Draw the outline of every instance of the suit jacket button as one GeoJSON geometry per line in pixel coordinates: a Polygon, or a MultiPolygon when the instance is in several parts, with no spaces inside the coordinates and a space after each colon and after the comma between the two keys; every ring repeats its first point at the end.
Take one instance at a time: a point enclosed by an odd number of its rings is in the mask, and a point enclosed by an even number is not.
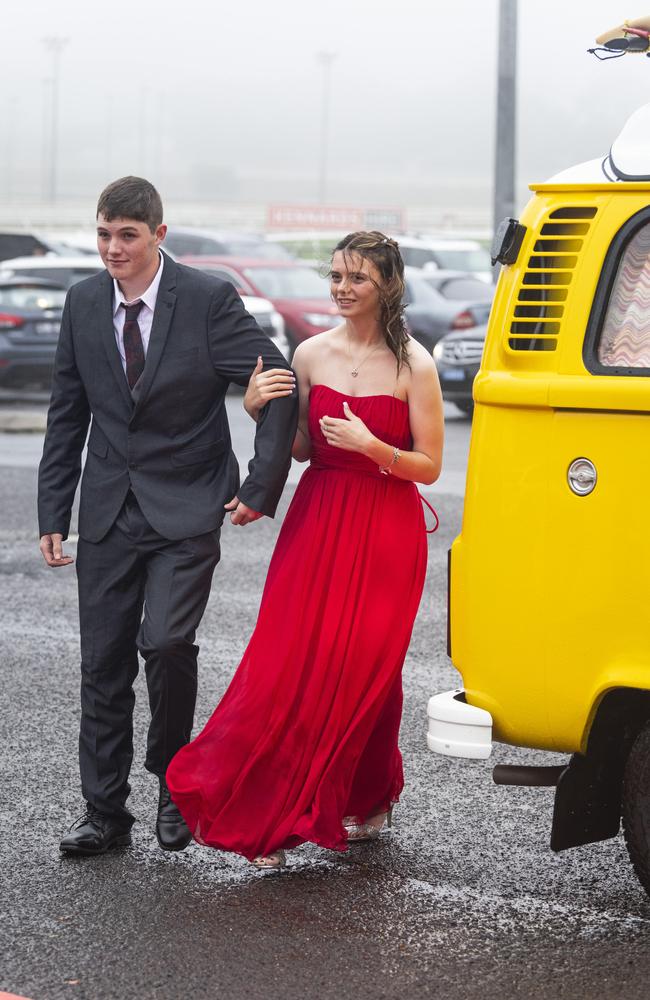
{"type": "Polygon", "coordinates": [[[132,470],[137,470],[139,467],[137,463],[131,462],[129,464],[129,469],[132,470]]]}

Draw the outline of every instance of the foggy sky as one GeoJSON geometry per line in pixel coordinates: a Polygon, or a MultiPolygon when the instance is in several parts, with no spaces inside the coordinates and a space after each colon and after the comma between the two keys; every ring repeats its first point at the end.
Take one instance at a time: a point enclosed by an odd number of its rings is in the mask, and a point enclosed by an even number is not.
{"type": "MultiPolygon", "coordinates": [[[[39,197],[45,188],[49,145],[47,130],[52,59],[42,40],[53,35],[68,38],[60,68],[60,196],[93,196],[107,181],[128,172],[148,175],[168,197],[187,198],[206,196],[262,201],[317,201],[323,75],[317,52],[336,52],[332,73],[328,199],[332,203],[369,202],[396,204],[457,197],[479,202],[489,196],[493,165],[497,14],[497,0],[472,0],[465,4],[419,0],[346,0],[310,4],[305,0],[246,0],[239,4],[193,0],[118,0],[106,5],[86,0],[2,0],[0,199],[39,197]]],[[[521,199],[528,181],[541,180],[569,164],[605,153],[628,115],[650,95],[650,61],[641,55],[602,65],[585,53],[595,35],[626,17],[644,13],[599,0],[519,0],[518,174],[521,199]]]]}

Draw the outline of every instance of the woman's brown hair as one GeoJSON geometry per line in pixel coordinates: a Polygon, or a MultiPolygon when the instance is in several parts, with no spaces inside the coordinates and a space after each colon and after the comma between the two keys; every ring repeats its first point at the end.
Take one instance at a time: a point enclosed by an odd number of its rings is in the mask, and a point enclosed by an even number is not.
{"type": "Polygon", "coordinates": [[[374,282],[379,294],[380,308],[379,321],[382,327],[387,345],[397,359],[398,373],[404,365],[409,366],[408,353],[408,343],[409,337],[404,318],[404,264],[397,242],[378,231],[358,231],[347,235],[338,242],[333,252],[341,251],[348,263],[348,255],[356,254],[374,264],[381,276],[381,284],[374,282]]]}

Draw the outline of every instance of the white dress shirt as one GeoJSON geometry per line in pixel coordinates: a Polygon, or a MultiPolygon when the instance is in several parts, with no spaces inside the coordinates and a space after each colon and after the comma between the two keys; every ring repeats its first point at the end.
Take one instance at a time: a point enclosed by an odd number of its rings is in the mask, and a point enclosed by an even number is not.
{"type": "MultiPolygon", "coordinates": [[[[141,301],[143,303],[138,316],[138,324],[141,334],[145,357],[147,353],[156,301],[163,268],[163,255],[160,253],[160,264],[155,276],[151,283],[144,293],[136,298],[134,302],[141,301]]],[[[113,279],[114,290],[113,311],[113,323],[116,341],[122,364],[123,369],[126,375],[126,359],[123,341],[123,330],[126,314],[121,305],[132,305],[133,302],[127,302],[116,279],[113,279]]]]}

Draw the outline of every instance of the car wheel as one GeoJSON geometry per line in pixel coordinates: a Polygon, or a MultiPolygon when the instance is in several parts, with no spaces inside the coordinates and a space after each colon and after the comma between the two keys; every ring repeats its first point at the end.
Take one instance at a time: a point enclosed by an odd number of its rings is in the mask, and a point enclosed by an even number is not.
{"type": "Polygon", "coordinates": [[[650,723],[639,734],[633,744],[627,759],[624,775],[622,802],[623,831],[628,852],[635,871],[646,892],[650,895],[650,723]]]}
{"type": "Polygon", "coordinates": [[[470,417],[473,415],[474,405],[473,399],[468,401],[456,401],[455,404],[456,406],[461,412],[470,417]]]}

